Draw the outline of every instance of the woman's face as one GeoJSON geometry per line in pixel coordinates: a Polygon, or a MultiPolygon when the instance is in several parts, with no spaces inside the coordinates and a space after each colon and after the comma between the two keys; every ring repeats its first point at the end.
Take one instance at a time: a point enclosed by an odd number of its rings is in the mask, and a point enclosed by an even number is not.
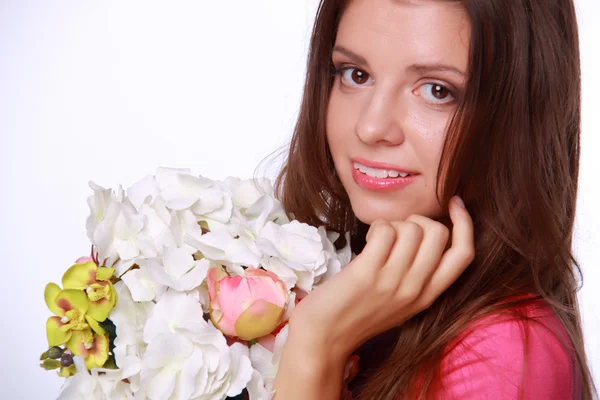
{"type": "Polygon", "coordinates": [[[420,0],[353,0],[341,19],[332,58],[337,73],[331,94],[327,112],[327,139],[336,169],[358,219],[367,224],[379,218],[390,220],[404,220],[413,213],[433,218],[441,216],[443,212],[436,196],[436,177],[447,126],[457,106],[457,99],[462,95],[467,71],[470,35],[470,26],[466,12],[458,2],[420,0]]]}

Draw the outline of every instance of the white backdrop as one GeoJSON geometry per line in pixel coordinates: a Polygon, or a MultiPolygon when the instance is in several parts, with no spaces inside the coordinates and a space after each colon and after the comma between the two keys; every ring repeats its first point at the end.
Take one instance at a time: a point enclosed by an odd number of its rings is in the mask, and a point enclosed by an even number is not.
{"type": "MultiPolygon", "coordinates": [[[[45,283],[58,280],[75,258],[88,252],[85,224],[89,179],[106,187],[127,186],[160,166],[189,167],[196,173],[219,179],[229,175],[251,177],[258,162],[289,139],[299,103],[303,82],[307,43],[317,1],[245,0],[224,1],[164,2],[0,0],[0,173],[2,209],[6,211],[0,224],[2,334],[1,397],[9,399],[55,399],[61,380],[38,367],[38,355],[46,348],[45,321],[49,314],[42,297],[45,283]]],[[[600,145],[599,80],[600,60],[595,52],[600,33],[596,18],[600,13],[600,4],[595,0],[579,0],[583,71],[583,134],[580,196],[575,247],[586,277],[581,296],[588,354],[596,377],[600,381],[600,301],[595,287],[600,286],[598,262],[600,243],[600,195],[595,174],[600,173],[600,145]]]]}

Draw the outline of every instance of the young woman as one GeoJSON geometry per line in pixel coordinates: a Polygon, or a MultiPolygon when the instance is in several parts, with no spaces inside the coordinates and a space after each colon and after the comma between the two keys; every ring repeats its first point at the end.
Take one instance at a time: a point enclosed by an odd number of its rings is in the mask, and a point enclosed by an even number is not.
{"type": "Polygon", "coordinates": [[[580,107],[580,75],[577,27],[573,0],[322,0],[311,40],[304,97],[288,158],[277,184],[284,206],[299,219],[315,225],[325,223],[330,229],[351,232],[353,249],[358,255],[341,273],[302,300],[291,316],[289,339],[285,347],[275,384],[277,400],[341,398],[346,363],[354,353],[360,356],[358,376],[349,385],[355,399],[592,399],[594,389],[586,361],[576,294],[579,271],[571,250],[579,160],[580,107]]]}

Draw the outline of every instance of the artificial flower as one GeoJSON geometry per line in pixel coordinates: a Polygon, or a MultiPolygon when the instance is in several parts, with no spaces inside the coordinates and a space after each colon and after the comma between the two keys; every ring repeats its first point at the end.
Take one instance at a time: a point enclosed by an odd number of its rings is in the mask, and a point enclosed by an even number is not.
{"type": "Polygon", "coordinates": [[[140,384],[140,396],[152,399],[191,398],[210,399],[218,399],[239,394],[251,378],[252,370],[249,358],[235,346],[229,347],[224,337],[218,330],[203,319],[201,305],[193,296],[174,291],[167,291],[161,297],[152,310],[152,314],[147,320],[143,335],[147,347],[141,361],[140,384]]]}
{"type": "Polygon", "coordinates": [[[274,274],[268,271],[255,268],[249,268],[245,270],[245,276],[229,276],[222,268],[216,267],[209,270],[207,279],[210,299],[210,314],[212,322],[224,333],[233,337],[238,337],[244,340],[252,340],[269,334],[280,324],[284,313],[287,300],[287,290],[284,283],[274,274]]]}
{"type": "Polygon", "coordinates": [[[57,400],[79,400],[83,399],[106,400],[130,400],[134,398],[132,391],[128,384],[121,380],[121,372],[118,370],[102,369],[94,368],[89,372],[82,357],[76,356],[74,359],[74,368],[77,372],[72,376],[65,380],[59,396],[57,400]]]}
{"type": "Polygon", "coordinates": [[[109,345],[108,334],[96,334],[90,329],[85,329],[72,332],[71,339],[66,343],[66,347],[76,356],[82,356],[85,360],[87,368],[91,369],[95,367],[102,367],[108,359],[109,345]]]}
{"type": "Polygon", "coordinates": [[[89,301],[89,305],[87,311],[87,315],[99,322],[103,321],[107,318],[109,313],[113,308],[117,300],[117,296],[113,286],[110,280],[115,270],[112,268],[102,267],[98,267],[94,261],[88,261],[73,265],[63,274],[62,282],[64,289],[70,289],[83,290],[87,295],[89,301]]]}
{"type": "Polygon", "coordinates": [[[82,290],[69,289],[61,290],[59,286],[54,283],[49,283],[45,289],[44,296],[47,306],[56,315],[48,318],[46,326],[47,337],[49,346],[59,346],[66,343],[71,339],[73,332],[80,331],[90,328],[98,334],[104,334],[105,332],[98,322],[92,318],[87,314],[89,303],[86,294],[82,290]]]}

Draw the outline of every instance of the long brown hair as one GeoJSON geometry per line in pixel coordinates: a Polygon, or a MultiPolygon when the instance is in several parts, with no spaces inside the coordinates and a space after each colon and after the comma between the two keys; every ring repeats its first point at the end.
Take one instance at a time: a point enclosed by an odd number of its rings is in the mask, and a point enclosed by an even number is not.
{"type": "MultiPolygon", "coordinates": [[[[427,397],[434,389],[444,351],[472,320],[488,314],[508,311],[529,301],[542,299],[552,307],[569,335],[570,343],[564,343],[576,357],[583,399],[591,399],[595,390],[586,360],[577,296],[581,272],[571,250],[578,179],[580,127],[580,70],[577,22],[572,0],[461,0],[471,22],[469,73],[465,93],[449,126],[438,172],[438,196],[441,204],[447,204],[454,194],[461,194],[474,220],[477,256],[472,265],[431,307],[402,325],[400,336],[397,330],[387,333],[389,356],[371,369],[370,374],[360,387],[359,398],[393,399],[400,394],[405,398],[427,397]],[[510,301],[525,294],[534,294],[529,300],[510,301]],[[417,386],[420,393],[410,392],[417,386]]],[[[351,232],[354,251],[359,252],[364,245],[365,225],[356,220],[345,192],[337,176],[326,141],[325,122],[328,101],[333,82],[331,55],[340,19],[350,0],[322,0],[318,10],[310,44],[303,100],[286,162],[276,182],[276,189],[287,211],[299,220],[315,225],[325,224],[332,230],[351,232]]]]}

